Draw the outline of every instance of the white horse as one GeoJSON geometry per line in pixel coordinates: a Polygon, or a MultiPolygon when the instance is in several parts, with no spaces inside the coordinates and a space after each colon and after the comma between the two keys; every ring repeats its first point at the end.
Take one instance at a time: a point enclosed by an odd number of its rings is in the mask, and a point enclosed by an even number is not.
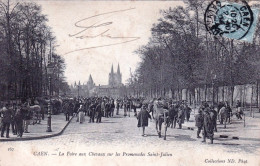
{"type": "Polygon", "coordinates": [[[36,105],[30,106],[28,102],[27,105],[26,104],[25,109],[29,110],[28,111],[33,113],[34,117],[33,125],[36,123],[40,123],[41,121],[41,109],[40,105],[36,105]]]}
{"type": "Polygon", "coordinates": [[[164,140],[166,140],[167,123],[167,115],[169,112],[168,110],[163,108],[163,104],[160,101],[156,100],[155,100],[153,104],[154,105],[153,108],[153,114],[156,124],[156,129],[159,137],[161,137],[161,130],[162,124],[164,121],[164,140]],[[159,131],[158,129],[159,126],[159,131]]]}

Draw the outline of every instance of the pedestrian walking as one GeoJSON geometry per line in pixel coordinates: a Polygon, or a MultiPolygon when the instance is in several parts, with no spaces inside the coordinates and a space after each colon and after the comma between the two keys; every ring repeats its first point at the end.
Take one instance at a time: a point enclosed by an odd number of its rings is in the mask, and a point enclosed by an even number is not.
{"type": "Polygon", "coordinates": [[[96,105],[93,100],[92,103],[90,106],[90,118],[89,123],[92,123],[90,122],[94,123],[95,115],[95,111],[96,105]]]}
{"type": "Polygon", "coordinates": [[[115,107],[114,100],[112,98],[110,105],[110,117],[113,117],[114,115],[114,111],[115,107]]]}
{"type": "Polygon", "coordinates": [[[204,111],[203,112],[203,141],[201,142],[206,142],[206,138],[210,139],[211,143],[212,145],[213,143],[214,129],[214,125],[213,118],[214,120],[214,115],[211,111],[210,113],[210,109],[209,107],[205,107],[204,111]]]}
{"type": "Polygon", "coordinates": [[[242,105],[240,101],[238,100],[237,99],[236,108],[236,116],[238,120],[242,120],[243,111],[242,111],[241,107],[242,105]]]}
{"type": "Polygon", "coordinates": [[[23,117],[22,112],[20,107],[18,106],[16,113],[14,117],[15,122],[17,129],[17,137],[22,137],[24,131],[23,126],[23,117]]]}
{"type": "Polygon", "coordinates": [[[192,110],[186,103],[184,110],[185,114],[185,118],[187,122],[189,121],[190,117],[190,115],[192,110]]]}
{"type": "Polygon", "coordinates": [[[147,106],[145,105],[144,104],[141,110],[138,114],[137,116],[138,122],[137,127],[142,127],[143,130],[142,135],[143,136],[147,136],[145,133],[145,127],[149,126],[148,125],[148,121],[149,117],[151,120],[151,115],[149,113],[147,109],[147,106]]]}
{"type": "Polygon", "coordinates": [[[105,114],[105,110],[106,110],[105,104],[105,100],[102,100],[101,105],[101,114],[104,118],[105,114]]]}
{"type": "Polygon", "coordinates": [[[22,106],[22,110],[24,117],[23,126],[24,124],[24,133],[29,133],[28,127],[30,124],[30,123],[32,116],[32,112],[27,108],[26,103],[22,106]]]}
{"type": "Polygon", "coordinates": [[[107,117],[109,117],[110,108],[111,106],[109,101],[107,101],[105,105],[105,117],[109,118],[107,117]]]}
{"type": "Polygon", "coordinates": [[[212,119],[213,117],[212,121],[213,120],[214,129],[216,133],[217,131],[217,114],[218,116],[216,109],[215,111],[214,106],[211,106],[210,109],[210,113],[214,114],[213,115],[212,119]]]}
{"type": "Polygon", "coordinates": [[[197,126],[198,130],[197,131],[197,138],[201,138],[200,135],[200,133],[203,127],[203,113],[201,112],[203,112],[202,108],[200,108],[198,113],[195,117],[196,124],[194,125],[197,126]]]}
{"type": "Polygon", "coordinates": [[[179,128],[177,129],[182,129],[182,125],[184,122],[185,117],[184,110],[184,105],[181,104],[178,110],[177,120],[178,126],[179,124],[179,128]]]}
{"type": "Polygon", "coordinates": [[[16,113],[17,108],[16,104],[13,104],[13,107],[11,108],[12,112],[11,110],[12,114],[11,119],[11,125],[12,133],[13,135],[17,135],[17,127],[15,122],[14,117],[16,113]]]}
{"type": "Polygon", "coordinates": [[[116,101],[116,115],[120,115],[119,114],[120,100],[118,98],[116,101]]]}
{"type": "Polygon", "coordinates": [[[101,123],[102,114],[101,103],[99,102],[96,107],[95,109],[96,115],[96,123],[101,123]]]}

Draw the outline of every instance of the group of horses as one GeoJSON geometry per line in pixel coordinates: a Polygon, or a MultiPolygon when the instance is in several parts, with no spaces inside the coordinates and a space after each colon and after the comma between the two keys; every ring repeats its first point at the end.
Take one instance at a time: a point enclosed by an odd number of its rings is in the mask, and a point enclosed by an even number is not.
{"type": "Polygon", "coordinates": [[[51,114],[57,114],[63,112],[62,107],[63,103],[62,99],[58,98],[54,98],[50,100],[45,98],[43,98],[37,97],[39,98],[31,99],[28,100],[22,104],[21,105],[21,109],[26,110],[27,110],[29,114],[31,114],[33,122],[32,120],[32,122],[33,126],[34,124],[38,124],[42,121],[40,120],[44,120],[44,114],[47,114],[48,112],[48,104],[50,101],[51,110],[51,114]]]}
{"type": "Polygon", "coordinates": [[[124,109],[124,116],[129,116],[130,118],[130,113],[133,109],[135,116],[137,116],[137,109],[141,109],[144,104],[148,106],[148,112],[151,113],[153,118],[155,122],[157,132],[159,137],[160,137],[162,136],[161,131],[163,126],[164,128],[164,139],[166,139],[166,135],[167,127],[175,127],[176,125],[178,114],[178,108],[175,106],[179,106],[177,104],[169,106],[171,102],[166,99],[154,99],[150,100],[139,98],[127,98],[120,100],[116,100],[116,105],[118,104],[120,108],[124,109]]]}
{"type": "MultiPolygon", "coordinates": [[[[180,102],[174,103],[170,100],[164,99],[157,99],[149,100],[134,98],[130,99],[122,99],[124,100],[117,99],[115,102],[116,109],[123,108],[124,106],[124,115],[129,114],[130,117],[130,111],[133,109],[136,117],[137,113],[137,109],[142,107],[145,103],[148,107],[148,112],[151,113],[153,118],[155,122],[157,132],[159,137],[163,136],[162,135],[162,127],[164,132],[163,135],[165,140],[166,137],[167,128],[171,126],[175,128],[176,123],[183,123],[185,120],[181,121],[181,116],[183,116],[184,103],[180,102]]],[[[45,98],[37,98],[32,101],[28,101],[21,105],[21,108],[30,112],[34,114],[33,120],[33,124],[41,122],[41,119],[44,119],[44,114],[48,113],[48,104],[50,101],[51,110],[52,110],[51,114],[63,113],[72,115],[72,114],[77,112],[81,104],[83,103],[83,106],[86,106],[87,100],[80,102],[72,98],[54,98],[50,100],[45,98]]],[[[218,109],[218,115],[221,125],[222,123],[225,127],[228,120],[229,122],[232,115],[232,111],[230,107],[225,107],[224,105],[220,105],[220,109],[218,109]]],[[[89,110],[86,107],[85,110],[89,110]]]]}
{"type": "Polygon", "coordinates": [[[183,102],[179,102],[173,103],[172,101],[165,99],[154,99],[147,103],[148,105],[148,112],[152,112],[152,116],[155,121],[156,130],[158,134],[159,138],[161,138],[162,134],[162,126],[164,131],[163,136],[164,140],[166,140],[166,135],[167,129],[168,127],[175,128],[177,123],[180,125],[185,122],[184,121],[185,116],[184,113],[184,104],[183,102]]]}
{"type": "MultiPolygon", "coordinates": [[[[164,131],[163,136],[164,134],[164,140],[166,140],[166,136],[167,128],[171,126],[172,129],[173,125],[175,129],[177,122],[180,126],[183,123],[187,112],[191,110],[184,101],[174,102],[170,100],[166,99],[152,99],[154,100],[147,101],[143,101],[143,104],[147,104],[148,106],[148,112],[151,113],[156,125],[156,129],[159,137],[161,137],[161,131],[163,126],[164,131]]],[[[242,115],[244,115],[243,111],[240,107],[236,108],[236,112],[232,112],[232,109],[227,102],[224,103],[220,102],[218,106],[217,115],[219,122],[224,125],[224,128],[226,128],[226,124],[231,122],[231,117],[235,114],[238,119],[242,121],[242,115]]]]}

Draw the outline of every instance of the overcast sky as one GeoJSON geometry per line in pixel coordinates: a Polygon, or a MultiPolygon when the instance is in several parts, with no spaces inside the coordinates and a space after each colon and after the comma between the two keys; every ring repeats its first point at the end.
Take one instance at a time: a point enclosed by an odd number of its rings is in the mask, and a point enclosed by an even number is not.
{"type": "Polygon", "coordinates": [[[114,64],[114,71],[116,71],[118,62],[122,73],[123,84],[130,75],[130,68],[134,71],[140,61],[139,55],[134,54],[134,51],[142,45],[146,44],[151,35],[150,30],[153,23],[155,23],[160,16],[159,9],[167,9],[183,3],[173,1],[175,2],[165,1],[161,2],[155,1],[112,1],[108,2],[102,1],[38,1],[36,2],[42,6],[42,12],[48,16],[49,21],[48,23],[57,38],[57,53],[65,57],[66,67],[65,75],[69,84],[80,81],[83,83],[87,82],[90,73],[92,75],[93,79],[96,84],[104,85],[108,84],[108,74],[111,69],[111,65],[114,64]],[[74,26],[76,22],[81,20],[85,19],[77,24],[78,27],[74,26]]]}

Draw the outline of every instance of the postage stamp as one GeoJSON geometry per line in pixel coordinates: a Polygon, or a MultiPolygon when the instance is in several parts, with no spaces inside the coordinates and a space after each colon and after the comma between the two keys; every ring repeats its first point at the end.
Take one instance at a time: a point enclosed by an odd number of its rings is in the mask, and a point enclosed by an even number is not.
{"type": "Polygon", "coordinates": [[[238,3],[236,3],[228,1],[224,1],[214,0],[208,6],[205,12],[204,19],[207,31],[208,31],[214,35],[217,35],[233,39],[246,41],[248,42],[252,42],[257,22],[258,18],[258,13],[260,12],[256,9],[251,9],[251,8],[246,1],[241,1],[238,3]]]}

